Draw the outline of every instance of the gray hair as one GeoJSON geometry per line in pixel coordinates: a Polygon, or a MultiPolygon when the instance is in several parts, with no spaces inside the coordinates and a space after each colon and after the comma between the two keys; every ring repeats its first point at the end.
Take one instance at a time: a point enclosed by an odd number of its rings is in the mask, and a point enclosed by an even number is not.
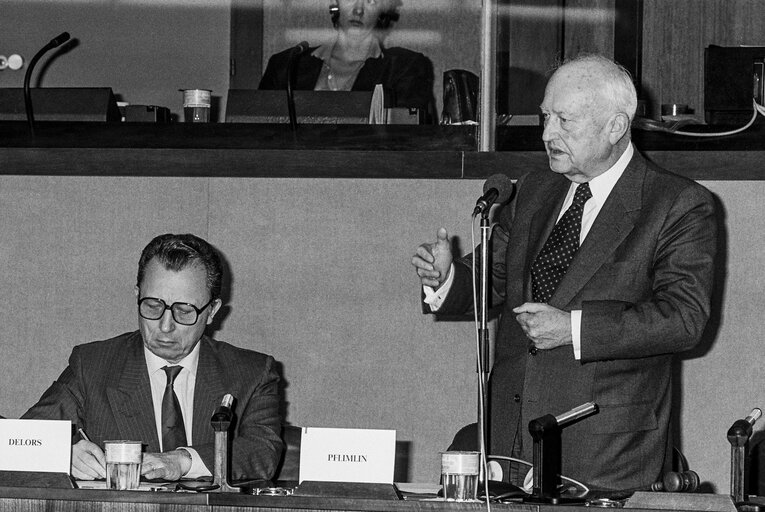
{"type": "Polygon", "coordinates": [[[610,59],[598,54],[581,54],[562,63],[557,69],[576,64],[588,65],[596,69],[598,73],[598,79],[602,85],[597,91],[610,103],[614,112],[624,112],[632,123],[637,107],[637,92],[630,73],[626,68],[610,59]]]}

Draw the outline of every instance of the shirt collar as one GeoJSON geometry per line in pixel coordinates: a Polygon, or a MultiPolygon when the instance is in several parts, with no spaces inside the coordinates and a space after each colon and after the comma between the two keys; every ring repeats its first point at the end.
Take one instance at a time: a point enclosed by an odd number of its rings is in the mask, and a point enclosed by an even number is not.
{"type": "Polygon", "coordinates": [[[624,152],[611,168],[589,181],[590,189],[593,197],[599,205],[604,204],[611,191],[626,169],[626,168],[633,156],[634,150],[632,143],[630,143],[624,152]]]}
{"type": "MultiPolygon", "coordinates": [[[[329,62],[334,47],[336,43],[336,41],[330,44],[323,44],[319,46],[312,52],[312,56],[316,57],[325,62],[329,62]]],[[[383,57],[383,51],[378,39],[374,36],[370,45],[368,46],[368,50],[364,60],[383,57]]]]}
{"type": "Polygon", "coordinates": [[[189,371],[193,375],[195,376],[198,364],[201,341],[201,339],[189,354],[177,363],[170,363],[151,352],[144,344],[144,350],[145,358],[149,375],[153,374],[166,366],[181,366],[189,371]]]}

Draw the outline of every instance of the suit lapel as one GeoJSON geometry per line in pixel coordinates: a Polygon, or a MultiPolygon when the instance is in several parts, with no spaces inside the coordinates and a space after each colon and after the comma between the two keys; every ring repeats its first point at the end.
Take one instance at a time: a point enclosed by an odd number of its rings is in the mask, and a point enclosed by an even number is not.
{"type": "Polygon", "coordinates": [[[200,342],[200,350],[194,394],[194,407],[192,433],[192,441],[195,445],[213,441],[213,435],[210,421],[212,414],[226,392],[223,377],[223,370],[220,366],[218,359],[215,355],[211,340],[205,335],[200,342]]]}
{"type": "Polygon", "coordinates": [[[645,162],[636,151],[632,160],[612,190],[570,266],[551,299],[550,304],[556,307],[563,308],[570,303],[634,228],[634,212],[640,211],[642,203],[642,188],[645,176],[645,162]]]}
{"type": "Polygon", "coordinates": [[[116,425],[122,439],[139,439],[147,443],[149,452],[159,452],[159,447],[151,391],[147,368],[143,351],[143,344],[139,333],[135,333],[130,342],[122,371],[116,378],[114,382],[107,386],[106,393],[116,425]]]}
{"type": "Polygon", "coordinates": [[[300,59],[298,63],[299,72],[295,75],[295,90],[313,90],[315,86],[322,69],[323,61],[317,57],[314,57],[310,52],[300,59]]]}
{"type": "Polygon", "coordinates": [[[381,57],[377,58],[368,58],[363,66],[360,70],[354,83],[351,90],[372,90],[376,84],[384,82],[383,77],[384,68],[383,63],[384,59],[381,57]]]}

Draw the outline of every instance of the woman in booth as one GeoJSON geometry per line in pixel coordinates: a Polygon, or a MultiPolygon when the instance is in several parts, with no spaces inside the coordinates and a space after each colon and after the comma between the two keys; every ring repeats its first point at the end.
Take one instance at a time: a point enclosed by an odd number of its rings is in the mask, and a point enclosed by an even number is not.
{"type": "MultiPolygon", "coordinates": [[[[329,9],[331,19],[336,31],[336,36],[333,42],[310,48],[294,57],[293,86],[294,90],[372,91],[378,83],[392,93],[395,107],[419,108],[429,120],[433,118],[433,74],[432,63],[423,54],[399,47],[385,48],[382,43],[394,23],[399,19],[400,0],[333,0],[329,9]]],[[[272,90],[286,88],[287,67],[293,47],[271,56],[258,89],[272,90]]]]}

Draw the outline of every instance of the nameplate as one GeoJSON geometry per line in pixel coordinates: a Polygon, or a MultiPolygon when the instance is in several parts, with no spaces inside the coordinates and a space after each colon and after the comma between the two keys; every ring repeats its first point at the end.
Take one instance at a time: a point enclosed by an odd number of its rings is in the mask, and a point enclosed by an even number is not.
{"type": "Polygon", "coordinates": [[[69,473],[71,460],[71,442],[72,430],[70,421],[56,420],[32,420],[0,419],[0,471],[17,471],[69,473]]]}
{"type": "Polygon", "coordinates": [[[319,428],[307,427],[302,430],[299,481],[382,483],[393,484],[396,434],[395,430],[319,428]]]}

